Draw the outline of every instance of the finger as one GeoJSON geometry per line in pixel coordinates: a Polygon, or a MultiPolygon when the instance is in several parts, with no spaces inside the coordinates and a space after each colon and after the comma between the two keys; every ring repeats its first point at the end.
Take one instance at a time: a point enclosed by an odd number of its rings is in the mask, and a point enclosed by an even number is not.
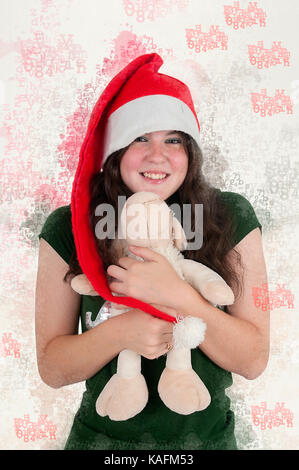
{"type": "Polygon", "coordinates": [[[154,330],[162,342],[164,339],[166,334],[167,335],[173,335],[173,323],[162,319],[153,317],[154,320],[158,320],[160,322],[155,325],[154,326],[155,330],[154,330]]]}
{"type": "Polygon", "coordinates": [[[127,269],[131,266],[136,263],[143,263],[142,261],[136,260],[129,257],[120,257],[118,261],[119,266],[121,266],[126,269],[127,269]]]}
{"type": "Polygon", "coordinates": [[[171,342],[167,342],[165,345],[165,342],[162,349],[161,350],[161,354],[160,352],[159,356],[167,354],[169,351],[173,349],[173,344],[171,342]]]}
{"type": "Polygon", "coordinates": [[[145,260],[150,261],[158,261],[158,260],[160,256],[159,254],[152,250],[147,247],[139,247],[131,245],[130,247],[129,245],[129,251],[130,251],[134,254],[141,257],[145,260]]]}
{"type": "Polygon", "coordinates": [[[163,334],[156,338],[155,345],[152,347],[155,349],[161,350],[162,349],[166,346],[164,345],[168,343],[173,343],[173,336],[172,331],[171,333],[167,333],[163,334]]]}
{"type": "Polygon", "coordinates": [[[123,281],[125,278],[126,272],[125,272],[126,270],[116,265],[109,265],[107,269],[107,273],[112,277],[121,281],[123,281]]]}
{"type": "Polygon", "coordinates": [[[124,287],[124,283],[119,281],[114,281],[109,284],[109,287],[111,291],[117,294],[126,294],[124,287]]]}
{"type": "Polygon", "coordinates": [[[167,354],[169,351],[168,343],[163,343],[154,353],[150,354],[144,355],[144,357],[151,360],[156,359],[163,355],[167,354]]]}
{"type": "Polygon", "coordinates": [[[172,333],[167,333],[163,334],[162,339],[161,337],[162,343],[162,344],[169,343],[173,343],[173,333],[171,332],[172,333]]]}

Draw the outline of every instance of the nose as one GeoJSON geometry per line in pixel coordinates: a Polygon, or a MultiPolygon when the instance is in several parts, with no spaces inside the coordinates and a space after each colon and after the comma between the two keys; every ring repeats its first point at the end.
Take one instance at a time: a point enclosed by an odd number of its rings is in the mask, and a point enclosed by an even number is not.
{"type": "Polygon", "coordinates": [[[151,142],[148,148],[147,157],[148,159],[156,162],[163,161],[167,158],[167,151],[166,146],[164,146],[162,142],[151,142]]]}

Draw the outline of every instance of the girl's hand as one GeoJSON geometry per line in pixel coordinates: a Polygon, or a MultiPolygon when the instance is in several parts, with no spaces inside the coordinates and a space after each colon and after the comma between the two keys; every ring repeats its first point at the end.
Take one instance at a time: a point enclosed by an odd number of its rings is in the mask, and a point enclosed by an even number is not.
{"type": "Polygon", "coordinates": [[[143,356],[148,359],[155,359],[168,352],[173,343],[173,324],[169,322],[150,315],[138,309],[130,309],[130,310],[118,316],[120,326],[119,335],[120,346],[122,350],[127,349],[134,351],[138,354],[143,356]]]}
{"type": "Polygon", "coordinates": [[[114,265],[110,265],[107,270],[108,274],[116,279],[109,284],[111,291],[138,299],[144,302],[165,305],[175,309],[181,296],[181,292],[184,287],[184,282],[178,275],[174,269],[165,257],[148,248],[142,247],[130,247],[130,251],[138,256],[142,257],[144,261],[137,260],[127,257],[123,257],[119,259],[119,266],[114,265]]]}

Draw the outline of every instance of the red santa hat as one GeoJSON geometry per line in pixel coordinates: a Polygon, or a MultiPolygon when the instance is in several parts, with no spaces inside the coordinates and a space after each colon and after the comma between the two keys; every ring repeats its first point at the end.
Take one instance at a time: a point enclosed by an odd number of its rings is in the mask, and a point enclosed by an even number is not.
{"type": "Polygon", "coordinates": [[[199,143],[199,132],[200,128],[189,89],[184,83],[175,78],[157,72],[163,63],[162,57],[155,53],[139,56],[131,62],[112,79],[99,98],[92,112],[84,141],[80,153],[79,162],[73,183],[71,203],[72,219],[72,225],[78,261],[84,273],[100,296],[107,300],[126,305],[132,308],[137,308],[169,321],[174,321],[172,317],[141,301],[130,297],[117,297],[112,294],[108,284],[102,261],[98,253],[93,231],[89,222],[90,182],[93,175],[101,170],[105,161],[111,153],[125,147],[138,137],[145,133],[164,130],[173,130],[182,131],[190,135],[199,143]]]}

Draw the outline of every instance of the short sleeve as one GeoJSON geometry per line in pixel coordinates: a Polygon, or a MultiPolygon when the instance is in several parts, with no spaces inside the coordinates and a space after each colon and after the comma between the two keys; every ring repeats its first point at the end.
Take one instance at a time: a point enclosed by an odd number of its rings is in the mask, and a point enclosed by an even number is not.
{"type": "Polygon", "coordinates": [[[254,209],[250,202],[244,196],[234,192],[220,192],[221,200],[225,205],[227,209],[232,216],[234,229],[234,233],[232,235],[232,239],[234,246],[238,244],[245,236],[253,230],[258,227],[262,234],[262,226],[257,217],[254,209]]]}
{"type": "Polygon", "coordinates": [[[59,255],[60,255],[68,265],[73,252],[75,246],[73,232],[72,232],[71,209],[71,205],[67,206],[63,206],[56,209],[49,214],[38,236],[38,237],[46,240],[59,255]]]}

